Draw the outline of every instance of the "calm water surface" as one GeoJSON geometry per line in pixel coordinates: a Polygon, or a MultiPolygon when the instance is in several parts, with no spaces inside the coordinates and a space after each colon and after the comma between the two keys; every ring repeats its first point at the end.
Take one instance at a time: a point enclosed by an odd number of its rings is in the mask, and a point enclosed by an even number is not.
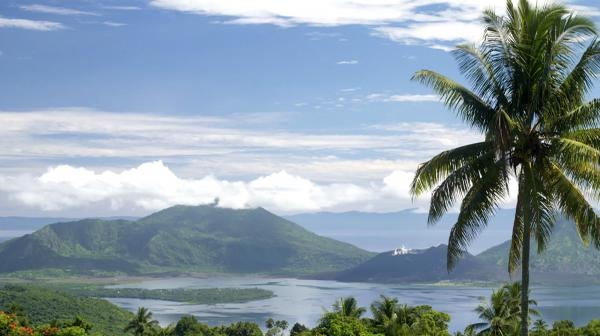
{"type": "MultiPolygon", "coordinates": [[[[473,310],[481,301],[482,297],[488,298],[493,288],[457,286],[407,285],[352,283],[343,283],[331,281],[304,280],[281,278],[235,277],[237,278],[176,278],[149,280],[139,283],[115,286],[153,289],[174,288],[257,287],[273,291],[277,296],[270,299],[252,302],[209,305],[196,305],[157,300],[127,299],[108,299],[114,303],[133,312],[140,306],[147,307],[154,313],[154,317],[164,325],[177,321],[181,316],[191,314],[197,316],[199,320],[210,325],[221,325],[243,320],[255,322],[262,326],[267,318],[286,319],[292,326],[296,321],[313,327],[325,309],[329,309],[336,299],[347,296],[354,296],[361,306],[367,306],[382,295],[397,297],[402,304],[415,305],[431,305],[434,309],[448,313],[451,317],[450,327],[452,331],[461,330],[467,325],[478,320],[473,310]]],[[[571,319],[578,325],[585,324],[591,319],[600,318],[600,286],[589,287],[567,288],[533,287],[532,294],[545,320],[571,319]]]]}

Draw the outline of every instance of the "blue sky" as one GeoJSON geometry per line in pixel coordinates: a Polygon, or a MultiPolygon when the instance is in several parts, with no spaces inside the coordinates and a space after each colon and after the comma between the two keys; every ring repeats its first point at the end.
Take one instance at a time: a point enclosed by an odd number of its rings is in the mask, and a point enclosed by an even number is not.
{"type": "MultiPolygon", "coordinates": [[[[478,134],[466,128],[424,87],[409,81],[413,72],[426,67],[460,80],[450,49],[456,44],[476,41],[482,33],[478,19],[482,9],[492,7],[502,12],[504,1],[454,0],[293,0],[227,1],[219,0],[85,1],[6,1],[0,5],[0,215],[84,215],[143,214],[177,203],[192,204],[210,203],[217,197],[223,206],[238,207],[262,206],[279,213],[356,210],[389,211],[426,206],[426,197],[413,203],[406,191],[416,165],[439,151],[480,138],[478,134]]],[[[597,19],[600,9],[591,1],[570,1],[570,6],[597,19]]]]}

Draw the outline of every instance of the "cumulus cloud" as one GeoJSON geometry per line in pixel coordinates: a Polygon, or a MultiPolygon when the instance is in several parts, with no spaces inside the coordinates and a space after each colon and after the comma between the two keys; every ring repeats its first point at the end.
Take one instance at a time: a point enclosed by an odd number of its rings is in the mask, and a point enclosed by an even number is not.
{"type": "MultiPolygon", "coordinates": [[[[374,35],[386,38],[404,44],[422,45],[437,49],[450,50],[454,45],[467,41],[477,41],[481,36],[480,16],[483,10],[492,8],[503,14],[506,1],[502,0],[288,0],[284,1],[272,0],[246,1],[242,2],[231,0],[153,0],[149,3],[155,7],[207,16],[216,16],[230,18],[220,22],[239,24],[268,24],[286,27],[302,25],[330,27],[344,25],[365,25],[373,28],[374,35]]],[[[598,9],[593,7],[577,6],[579,11],[587,15],[597,13],[598,9]]],[[[552,0],[538,0],[536,4],[541,5],[553,2],[552,0]]]]}
{"type": "MultiPolygon", "coordinates": [[[[443,150],[481,140],[481,135],[461,125],[410,122],[367,126],[334,133],[286,130],[280,126],[266,128],[264,123],[257,125],[247,122],[244,116],[173,116],[127,113],[111,113],[80,108],[72,108],[25,112],[0,112],[0,133],[4,146],[0,146],[0,158],[5,164],[0,169],[0,199],[8,195],[15,206],[65,213],[63,209],[74,209],[70,214],[90,208],[99,209],[104,205],[124,213],[125,209],[155,210],[174,204],[208,204],[218,197],[220,206],[237,208],[261,206],[279,212],[366,210],[373,211],[390,211],[412,207],[426,208],[426,198],[413,205],[408,194],[409,183],[418,164],[443,150]]],[[[273,116],[263,118],[265,122],[279,120],[273,116]]]]}
{"type": "MultiPolygon", "coordinates": [[[[342,211],[347,209],[377,211],[386,211],[410,208],[425,210],[428,204],[429,193],[414,201],[408,191],[415,172],[404,170],[395,170],[379,179],[364,184],[348,183],[319,183],[301,176],[282,171],[246,180],[228,180],[209,175],[198,178],[181,178],[161,161],[145,162],[136,167],[119,171],[109,170],[97,172],[88,168],[63,165],[50,167],[42,175],[0,176],[0,191],[6,193],[12,201],[33,209],[58,212],[66,210],[92,207],[96,204],[110,204],[109,213],[117,213],[124,209],[131,211],[154,211],[178,204],[189,205],[212,204],[217,200],[217,206],[235,209],[261,207],[279,213],[292,213],[312,211],[342,211]]],[[[514,199],[507,199],[506,206],[514,205],[514,199]]]]}
{"type": "Polygon", "coordinates": [[[65,29],[66,27],[61,23],[49,21],[41,21],[37,20],[21,19],[0,17],[0,28],[14,28],[30,30],[43,31],[52,31],[56,30],[65,29]]]}
{"type": "Polygon", "coordinates": [[[179,177],[160,161],[142,163],[137,167],[118,172],[110,171],[96,172],[87,168],[64,165],[51,167],[41,176],[2,177],[0,189],[8,193],[15,200],[28,206],[48,211],[54,211],[87,206],[100,202],[109,202],[114,210],[133,206],[153,211],[177,204],[197,205],[213,203],[217,198],[219,206],[230,208],[245,208],[262,206],[280,212],[307,211],[329,209],[346,204],[371,201],[377,197],[376,189],[345,183],[319,184],[305,178],[282,171],[253,179],[249,181],[229,181],[210,175],[197,179],[185,179],[179,177]]]}

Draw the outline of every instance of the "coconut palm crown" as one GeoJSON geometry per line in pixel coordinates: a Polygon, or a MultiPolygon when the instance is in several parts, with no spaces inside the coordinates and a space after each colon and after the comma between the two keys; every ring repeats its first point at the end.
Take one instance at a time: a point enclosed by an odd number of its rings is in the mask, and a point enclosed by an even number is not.
{"type": "Polygon", "coordinates": [[[485,33],[480,45],[461,45],[453,52],[461,71],[471,84],[471,89],[434,71],[423,70],[416,73],[412,79],[431,87],[441,98],[442,102],[473,128],[483,133],[482,141],[442,152],[419,166],[411,186],[411,193],[416,197],[432,189],[428,221],[433,224],[460,199],[459,215],[449,235],[447,264],[450,271],[470,243],[486,226],[489,219],[508,195],[511,178],[518,184],[517,198],[508,267],[511,274],[521,265],[522,315],[521,335],[527,335],[527,312],[529,277],[529,254],[531,237],[536,240],[538,252],[543,251],[552,231],[556,212],[574,221],[582,241],[600,247],[600,220],[589,202],[600,200],[600,99],[586,100],[600,66],[600,44],[597,40],[596,28],[590,19],[574,14],[562,5],[533,6],[526,0],[519,0],[518,7],[508,0],[506,16],[497,15],[492,9],[484,12],[485,33]]]}
{"type": "Polygon", "coordinates": [[[130,321],[124,329],[125,332],[131,332],[135,336],[141,336],[150,335],[154,333],[159,325],[157,321],[152,319],[152,313],[147,308],[143,307],[139,307],[136,314],[130,321]]]}
{"type": "Polygon", "coordinates": [[[343,316],[349,317],[360,318],[367,310],[363,307],[359,307],[357,302],[354,297],[344,297],[346,298],[341,298],[334,303],[333,307],[333,311],[343,316]]]}

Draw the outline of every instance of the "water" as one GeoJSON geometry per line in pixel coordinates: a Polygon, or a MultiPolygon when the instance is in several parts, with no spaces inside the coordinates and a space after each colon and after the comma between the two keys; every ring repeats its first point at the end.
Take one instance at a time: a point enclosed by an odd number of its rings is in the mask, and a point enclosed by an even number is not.
{"type": "Polygon", "coordinates": [[[30,230],[0,230],[0,242],[1,242],[14,238],[22,236],[33,232],[30,230]]]}
{"type": "MultiPolygon", "coordinates": [[[[177,321],[182,315],[194,314],[202,321],[211,325],[220,325],[242,320],[255,322],[262,326],[267,318],[284,319],[291,323],[299,322],[313,327],[325,309],[329,309],[336,299],[346,296],[355,296],[361,306],[368,306],[382,294],[397,297],[402,304],[415,305],[427,304],[438,310],[451,314],[450,330],[461,330],[467,325],[478,320],[472,310],[481,302],[481,298],[488,298],[493,288],[445,286],[411,285],[389,285],[289,279],[269,279],[254,277],[227,278],[175,278],[144,281],[136,284],[123,286],[143,288],[201,288],[224,287],[257,287],[273,291],[278,296],[271,299],[246,303],[240,303],[209,305],[193,305],[167,301],[132,299],[109,299],[114,303],[134,312],[140,305],[151,309],[158,320],[164,325],[177,321]]],[[[547,322],[564,319],[572,320],[578,325],[586,324],[591,319],[600,318],[600,286],[592,287],[563,288],[537,287],[532,288],[532,296],[538,303],[538,308],[547,322]]],[[[365,248],[376,250],[377,245],[381,249],[383,237],[396,237],[375,229],[370,232],[347,230],[334,230],[330,232],[326,231],[321,234],[360,245],[365,248]]],[[[28,230],[0,230],[0,241],[23,235],[32,232],[28,230]]],[[[396,238],[390,239],[389,248],[398,247],[396,238]]]]}
{"type": "MultiPolygon", "coordinates": [[[[459,286],[405,285],[354,283],[343,283],[332,281],[304,280],[281,278],[236,277],[232,278],[176,278],[149,280],[139,283],[115,286],[153,289],[170,288],[257,287],[273,291],[277,296],[270,299],[251,302],[207,305],[196,305],[157,300],[129,299],[115,298],[110,301],[126,309],[134,311],[141,306],[148,308],[153,312],[155,318],[163,325],[175,322],[183,315],[194,315],[201,321],[210,325],[228,324],[237,321],[249,321],[257,323],[262,326],[268,317],[287,320],[292,325],[297,322],[313,327],[325,309],[330,309],[332,304],[340,297],[352,296],[356,298],[361,306],[366,307],[382,295],[397,297],[401,304],[416,305],[431,305],[434,309],[451,314],[450,331],[462,330],[466,325],[478,321],[473,309],[491,294],[492,288],[459,286]]],[[[563,319],[573,320],[577,325],[582,325],[595,318],[600,318],[600,286],[593,287],[564,288],[536,287],[532,288],[532,296],[538,303],[538,308],[546,322],[563,319]]]]}

